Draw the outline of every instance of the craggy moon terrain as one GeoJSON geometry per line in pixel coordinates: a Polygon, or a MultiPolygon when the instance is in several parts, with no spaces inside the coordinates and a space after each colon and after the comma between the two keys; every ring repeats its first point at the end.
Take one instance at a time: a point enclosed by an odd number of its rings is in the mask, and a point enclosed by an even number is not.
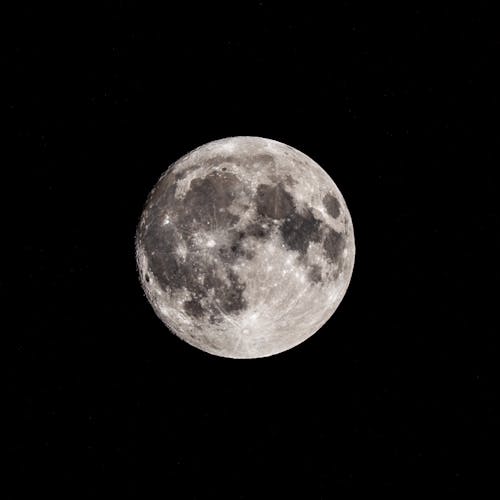
{"type": "Polygon", "coordinates": [[[355,255],[353,226],[344,198],[330,176],[313,160],[294,148],[273,140],[256,137],[231,137],[208,143],[188,153],[168,168],[149,195],[136,232],[136,256],[142,287],[155,312],[171,331],[190,344],[211,354],[234,358],[254,358],[268,356],[290,349],[313,335],[332,315],[343,298],[351,278],[355,255]]]}

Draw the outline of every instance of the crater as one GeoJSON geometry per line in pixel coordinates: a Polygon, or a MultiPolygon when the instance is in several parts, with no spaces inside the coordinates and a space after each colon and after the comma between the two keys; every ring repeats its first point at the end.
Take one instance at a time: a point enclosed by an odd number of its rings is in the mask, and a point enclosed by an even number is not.
{"type": "Polygon", "coordinates": [[[337,218],[340,214],[340,204],[337,198],[330,193],[327,193],[323,198],[323,204],[329,215],[333,218],[337,218]]]}

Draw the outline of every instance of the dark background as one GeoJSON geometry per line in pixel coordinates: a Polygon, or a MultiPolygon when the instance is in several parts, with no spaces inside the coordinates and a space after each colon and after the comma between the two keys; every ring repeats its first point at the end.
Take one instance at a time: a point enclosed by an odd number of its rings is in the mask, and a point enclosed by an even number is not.
{"type": "Polygon", "coordinates": [[[5,330],[10,344],[7,354],[8,476],[7,499],[63,494],[65,498],[107,498],[238,499],[299,497],[314,500],[334,498],[339,492],[454,492],[486,484],[495,477],[494,439],[499,417],[498,387],[493,381],[500,347],[491,311],[498,286],[498,270],[487,261],[498,253],[497,201],[499,64],[500,38],[493,10],[483,1],[466,6],[401,2],[399,6],[350,2],[294,5],[260,1],[174,5],[127,1],[76,6],[21,5],[5,22],[15,25],[12,48],[5,61],[3,103],[9,126],[4,198],[15,238],[4,228],[4,239],[22,259],[12,283],[2,279],[2,294],[19,302],[23,310],[5,330]],[[282,141],[308,154],[329,172],[345,196],[354,222],[357,252],[352,283],[336,314],[314,337],[288,352],[261,360],[231,360],[207,355],[174,338],[156,317],[141,291],[135,266],[133,233],[147,195],[162,172],[181,155],[208,141],[232,135],[258,135],[282,141]]]}

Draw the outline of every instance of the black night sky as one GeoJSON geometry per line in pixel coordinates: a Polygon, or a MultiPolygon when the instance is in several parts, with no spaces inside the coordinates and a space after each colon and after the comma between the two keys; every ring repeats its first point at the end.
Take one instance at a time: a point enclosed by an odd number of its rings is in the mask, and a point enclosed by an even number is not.
{"type": "Polygon", "coordinates": [[[4,66],[2,105],[8,124],[3,200],[7,200],[3,238],[22,260],[12,281],[6,278],[15,265],[5,258],[6,273],[0,281],[4,305],[12,298],[22,310],[1,329],[8,341],[6,394],[8,475],[3,499],[39,498],[244,499],[280,498],[331,499],[343,493],[454,493],[491,482],[498,471],[491,454],[500,416],[498,386],[494,381],[500,346],[491,309],[498,286],[498,267],[487,262],[499,253],[497,196],[500,36],[492,8],[485,2],[439,4],[360,2],[287,3],[246,1],[171,4],[122,1],[68,7],[20,2],[7,19],[15,27],[4,66]],[[208,141],[237,134],[270,137],[304,151],[329,172],[345,197],[353,219],[357,251],[352,283],[336,314],[314,337],[286,353],[260,360],[232,360],[208,355],[183,343],[168,332],[145,299],[135,270],[134,233],[146,196],[164,170],[182,155],[208,141]]]}

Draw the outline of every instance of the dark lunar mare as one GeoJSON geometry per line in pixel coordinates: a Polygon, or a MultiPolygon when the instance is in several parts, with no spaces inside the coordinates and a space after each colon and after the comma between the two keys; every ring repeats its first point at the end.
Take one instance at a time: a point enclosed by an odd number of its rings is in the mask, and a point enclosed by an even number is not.
{"type": "Polygon", "coordinates": [[[284,242],[286,246],[289,250],[298,251],[303,259],[307,252],[310,241],[321,241],[321,221],[315,217],[309,209],[302,212],[298,211],[294,198],[285,188],[281,182],[272,186],[265,184],[260,184],[257,188],[256,202],[257,208],[257,213],[262,217],[280,221],[279,229],[284,242]]]}
{"type": "Polygon", "coordinates": [[[229,230],[240,218],[226,210],[236,197],[241,186],[239,181],[234,175],[227,173],[212,173],[201,179],[193,179],[185,196],[180,201],[174,197],[179,176],[168,171],[148,200],[149,213],[144,217],[138,232],[138,238],[142,243],[149,258],[150,270],[161,288],[168,293],[186,289],[191,293],[191,298],[183,304],[185,312],[194,318],[209,317],[212,322],[220,321],[223,313],[235,313],[245,309],[247,304],[243,297],[244,285],[226,264],[232,262],[239,256],[251,257],[244,252],[240,244],[234,243],[239,240],[237,232],[233,232],[233,242],[226,253],[220,252],[218,262],[204,258],[194,240],[194,234],[200,230],[211,230],[217,227],[229,230]],[[208,290],[213,290],[215,300],[202,305],[202,299],[208,297],[208,290]],[[177,253],[182,244],[187,246],[184,258],[177,253]],[[172,221],[168,224],[163,224],[166,213],[172,221]],[[218,273],[222,269],[227,281],[221,278],[218,273]],[[177,205],[182,205],[181,211],[177,205]]]}
{"type": "Polygon", "coordinates": [[[323,198],[323,204],[331,217],[336,218],[340,215],[340,203],[336,197],[329,193],[327,193],[323,198]]]}
{"type": "Polygon", "coordinates": [[[223,265],[204,259],[198,251],[187,251],[184,259],[176,253],[181,238],[174,228],[160,228],[149,231],[144,239],[144,246],[149,258],[150,270],[161,288],[168,293],[179,291],[185,288],[191,293],[191,298],[183,304],[185,312],[193,317],[198,318],[208,315],[214,322],[223,318],[221,313],[233,313],[244,310],[247,304],[243,296],[244,286],[233,271],[223,265]],[[209,289],[213,291],[214,302],[208,300],[206,304],[202,304],[202,299],[208,297],[209,289]],[[222,267],[228,282],[220,277],[218,272],[222,267]]]}
{"type": "Polygon", "coordinates": [[[321,221],[315,218],[311,211],[307,209],[304,214],[295,212],[281,224],[280,230],[286,246],[291,250],[298,251],[304,258],[308,250],[309,243],[313,241],[317,242],[321,240],[321,221]]]}
{"type": "Polygon", "coordinates": [[[345,235],[336,231],[329,227],[325,234],[323,242],[323,246],[325,250],[326,255],[329,261],[333,264],[338,264],[338,268],[334,275],[336,279],[342,270],[344,266],[343,250],[345,249],[346,243],[345,235]]]}
{"type": "MultiPolygon", "coordinates": [[[[180,174],[167,171],[150,195],[147,202],[148,210],[139,226],[137,237],[142,243],[149,260],[150,271],[166,294],[187,289],[192,297],[183,303],[184,312],[192,318],[216,323],[223,320],[223,314],[233,314],[246,310],[247,304],[243,295],[246,286],[231,269],[229,265],[240,259],[252,260],[253,253],[247,249],[245,243],[249,237],[262,241],[270,236],[272,228],[277,226],[287,250],[299,252],[301,265],[305,266],[309,280],[313,283],[321,283],[321,266],[307,263],[306,255],[311,241],[322,242],[328,261],[339,264],[338,273],[342,267],[342,252],[346,244],[344,236],[326,225],[316,218],[310,209],[298,210],[294,198],[280,181],[276,185],[258,184],[255,198],[257,218],[242,229],[236,231],[235,226],[240,218],[227,210],[240,194],[242,183],[236,176],[222,169],[212,172],[203,178],[194,178],[182,200],[175,198],[177,182],[199,165],[189,167],[180,174]],[[194,237],[198,230],[209,231],[216,228],[226,230],[229,238],[223,243],[218,242],[213,250],[216,255],[216,259],[207,259],[194,237]],[[184,258],[177,253],[181,246],[185,246],[186,250],[184,258]],[[209,296],[209,290],[213,291],[213,300],[202,301],[209,296]],[[163,224],[167,213],[171,224],[163,224]],[[226,280],[220,277],[221,270],[226,280]]],[[[340,205],[336,198],[328,194],[322,199],[326,209],[334,219],[340,215],[340,205]]],[[[236,160],[231,157],[217,157],[212,159],[214,165],[236,160]]],[[[262,161],[271,161],[273,157],[263,158],[262,161]]]]}
{"type": "Polygon", "coordinates": [[[262,216],[268,217],[272,219],[282,219],[288,215],[292,214],[294,211],[293,197],[286,191],[281,183],[274,186],[266,184],[258,184],[256,196],[257,213],[262,216]]]}
{"type": "Polygon", "coordinates": [[[229,173],[224,173],[214,172],[201,179],[193,179],[190,184],[190,187],[185,196],[179,203],[182,203],[183,210],[175,210],[176,216],[176,224],[182,228],[193,228],[193,226],[208,230],[218,227],[222,227],[227,228],[233,226],[239,219],[239,217],[228,212],[227,208],[231,205],[241,189],[241,184],[237,177],[229,173]]]}
{"type": "Polygon", "coordinates": [[[320,266],[316,264],[312,264],[309,268],[308,276],[312,283],[320,283],[322,278],[321,270],[320,266]]]}

